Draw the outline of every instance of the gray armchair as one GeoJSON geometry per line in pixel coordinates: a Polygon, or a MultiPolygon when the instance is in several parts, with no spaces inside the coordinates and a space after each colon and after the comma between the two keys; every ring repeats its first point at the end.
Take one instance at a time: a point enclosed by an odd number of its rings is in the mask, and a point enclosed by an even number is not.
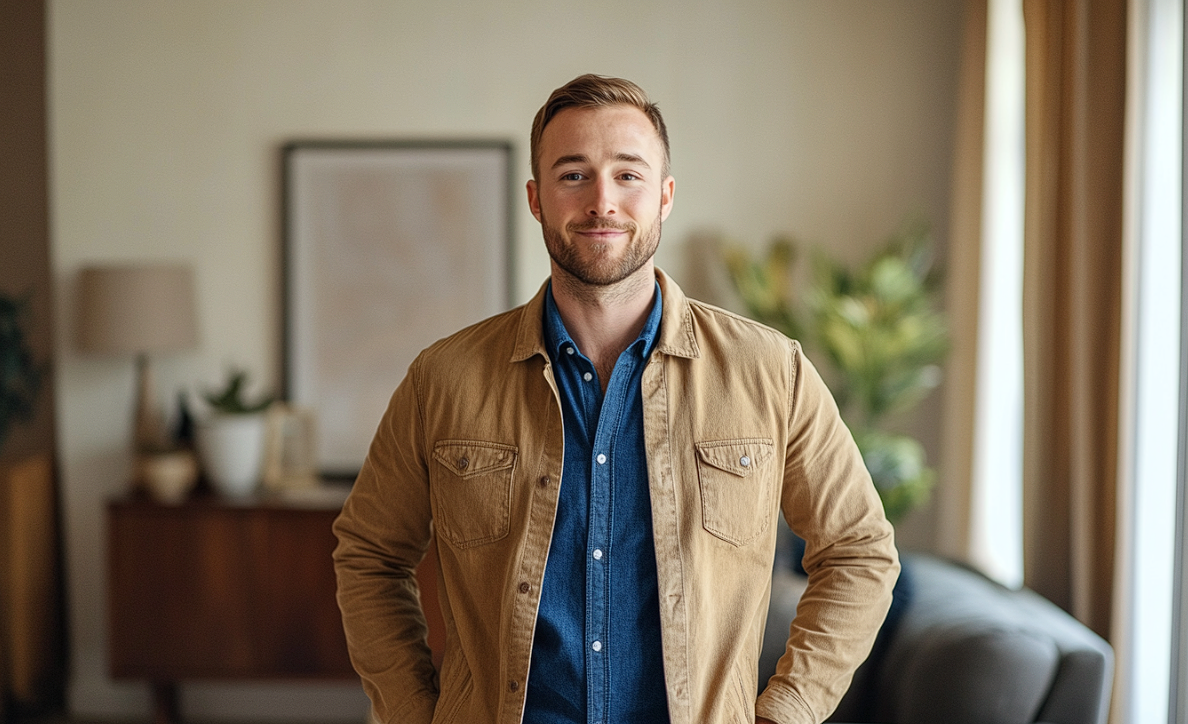
{"type": "MultiPolygon", "coordinates": [[[[1111,646],[1083,625],[1032,590],[1008,590],[970,569],[936,557],[919,554],[903,554],[904,569],[892,609],[868,660],[858,669],[849,691],[829,721],[863,723],[934,724],[1103,724],[1106,720],[1112,684],[1113,656],[1111,646]]],[[[788,557],[780,557],[773,580],[772,601],[760,664],[760,687],[774,672],[800,592],[800,579],[787,567],[788,557]]]]}

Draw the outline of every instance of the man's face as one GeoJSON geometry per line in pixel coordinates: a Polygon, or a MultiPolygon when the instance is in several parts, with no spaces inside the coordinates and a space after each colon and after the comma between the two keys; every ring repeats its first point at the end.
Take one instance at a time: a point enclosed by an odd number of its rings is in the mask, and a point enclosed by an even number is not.
{"type": "Polygon", "coordinates": [[[592,108],[569,108],[557,114],[542,133],[539,151],[539,179],[528,182],[527,190],[531,212],[541,222],[545,243],[555,268],[584,283],[596,286],[608,286],[623,280],[650,264],[659,244],[662,223],[671,211],[674,189],[673,177],[663,177],[664,157],[660,139],[645,113],[633,107],[624,105],[592,108]]]}

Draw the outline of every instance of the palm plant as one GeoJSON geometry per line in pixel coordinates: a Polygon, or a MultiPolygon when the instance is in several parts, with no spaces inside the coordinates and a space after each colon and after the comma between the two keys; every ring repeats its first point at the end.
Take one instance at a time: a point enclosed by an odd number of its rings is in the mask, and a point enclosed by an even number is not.
{"type": "Polygon", "coordinates": [[[752,317],[804,342],[828,361],[831,387],[883,501],[888,517],[895,521],[927,498],[936,474],[927,466],[923,447],[914,438],[885,429],[888,415],[912,408],[940,382],[940,364],[948,351],[948,331],[944,317],[938,310],[938,278],[933,265],[932,244],[927,224],[917,223],[907,225],[868,261],[852,270],[819,251],[813,254],[811,281],[797,299],[793,277],[797,255],[794,242],[777,238],[759,260],[737,245],[725,248],[724,257],[735,288],[752,317]]]}

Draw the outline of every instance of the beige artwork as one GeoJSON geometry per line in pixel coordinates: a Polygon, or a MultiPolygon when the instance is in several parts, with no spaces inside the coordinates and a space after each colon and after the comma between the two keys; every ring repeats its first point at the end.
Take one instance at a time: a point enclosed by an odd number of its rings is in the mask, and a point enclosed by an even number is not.
{"type": "Polygon", "coordinates": [[[318,466],[328,474],[348,476],[357,471],[390,396],[418,352],[441,337],[507,308],[509,296],[509,217],[508,168],[510,149],[506,144],[425,146],[413,145],[348,146],[295,144],[287,149],[286,278],[286,384],[291,401],[310,408],[316,418],[318,466]]]}

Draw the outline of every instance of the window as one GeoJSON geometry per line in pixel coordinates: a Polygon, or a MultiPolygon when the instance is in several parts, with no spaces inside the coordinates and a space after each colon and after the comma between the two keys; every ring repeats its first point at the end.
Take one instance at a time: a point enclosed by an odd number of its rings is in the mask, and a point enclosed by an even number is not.
{"type": "Polygon", "coordinates": [[[977,371],[972,484],[971,544],[974,561],[985,573],[1007,585],[1019,587],[1023,580],[1022,517],[1022,431],[1023,399],[1022,302],[1024,214],[1024,57],[1024,25],[1020,0],[991,0],[988,4],[981,257],[977,371]]]}
{"type": "Polygon", "coordinates": [[[1129,524],[1129,560],[1120,560],[1120,569],[1130,571],[1129,605],[1124,607],[1129,646],[1121,673],[1120,712],[1124,721],[1177,721],[1168,708],[1172,677],[1173,588],[1176,550],[1176,507],[1177,453],[1183,433],[1179,420],[1182,211],[1182,0],[1134,0],[1130,6],[1132,14],[1128,120],[1127,237],[1130,291],[1125,295],[1130,308],[1124,311],[1127,343],[1122,399],[1131,417],[1130,436],[1121,443],[1130,454],[1123,459],[1122,481],[1129,479],[1132,493],[1131,518],[1119,531],[1125,536],[1129,524]]]}

